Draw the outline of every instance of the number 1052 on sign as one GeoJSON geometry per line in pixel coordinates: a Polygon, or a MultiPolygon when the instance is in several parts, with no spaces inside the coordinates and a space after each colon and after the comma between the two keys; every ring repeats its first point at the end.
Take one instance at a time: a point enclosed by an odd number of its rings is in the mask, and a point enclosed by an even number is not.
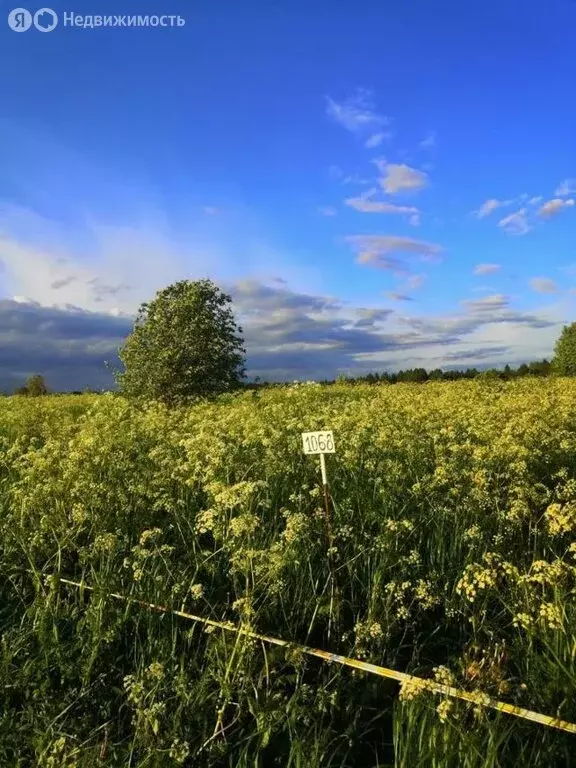
{"type": "Polygon", "coordinates": [[[335,453],[335,449],[333,435],[332,431],[318,431],[314,432],[302,433],[303,446],[305,454],[335,453]]]}

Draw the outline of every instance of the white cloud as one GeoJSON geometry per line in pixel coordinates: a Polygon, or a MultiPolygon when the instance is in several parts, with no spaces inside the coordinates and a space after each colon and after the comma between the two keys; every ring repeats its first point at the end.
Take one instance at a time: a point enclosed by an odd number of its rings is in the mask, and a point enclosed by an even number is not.
{"type": "Polygon", "coordinates": [[[418,214],[419,212],[417,208],[410,206],[401,206],[382,201],[378,201],[370,199],[370,194],[354,198],[349,198],[344,201],[346,205],[360,212],[369,213],[395,214],[404,215],[418,214]]]}
{"type": "Polygon", "coordinates": [[[319,208],[318,207],[318,212],[323,216],[331,217],[337,215],[337,209],[331,206],[323,206],[319,208]]]}
{"type": "Polygon", "coordinates": [[[423,172],[403,164],[388,164],[381,162],[377,164],[383,175],[380,180],[380,184],[387,193],[392,194],[404,192],[416,192],[426,187],[429,182],[428,176],[423,172]]]}
{"type": "Polygon", "coordinates": [[[501,265],[492,263],[482,263],[477,265],[476,265],[473,271],[474,275],[481,275],[492,274],[501,269],[501,265]]]}
{"type": "Polygon", "coordinates": [[[388,292],[385,294],[390,300],[399,302],[402,301],[413,301],[414,299],[408,295],[395,292],[388,292]]]}
{"type": "Polygon", "coordinates": [[[410,216],[410,217],[408,221],[410,225],[416,227],[420,226],[421,221],[420,220],[420,215],[419,213],[415,213],[410,216]]]}
{"type": "Polygon", "coordinates": [[[391,138],[392,134],[389,132],[379,132],[372,135],[365,141],[364,146],[368,149],[376,148],[384,141],[391,138]]]}
{"type": "Polygon", "coordinates": [[[528,201],[528,205],[534,206],[539,204],[542,202],[543,198],[542,196],[537,196],[530,198],[528,201]]]}
{"type": "Polygon", "coordinates": [[[469,312],[478,313],[493,312],[496,310],[504,310],[510,305],[510,298],[502,294],[492,294],[481,299],[473,300],[464,300],[461,302],[469,312]]]}
{"type": "Polygon", "coordinates": [[[576,179],[566,179],[561,183],[555,191],[555,196],[561,197],[568,196],[572,194],[576,194],[576,179]]]}
{"type": "Polygon", "coordinates": [[[422,274],[417,274],[409,278],[406,284],[409,290],[416,290],[422,287],[425,281],[426,276],[422,274]]]}
{"type": "Polygon", "coordinates": [[[342,183],[344,185],[348,185],[353,184],[363,186],[370,184],[371,182],[370,180],[363,177],[358,174],[353,174],[347,176],[343,178],[342,183]]]}
{"type": "Polygon", "coordinates": [[[560,198],[556,198],[545,202],[538,211],[538,215],[545,218],[549,218],[556,215],[564,208],[572,207],[576,204],[575,200],[571,198],[564,200],[560,198]]]}
{"type": "Polygon", "coordinates": [[[0,208],[0,262],[3,268],[4,291],[10,295],[25,296],[43,306],[74,306],[101,313],[117,310],[124,312],[135,312],[141,302],[151,299],[160,288],[185,276],[203,277],[208,273],[216,273],[225,265],[212,249],[202,248],[198,250],[177,245],[167,232],[151,228],[142,222],[123,227],[97,224],[84,228],[80,237],[25,209],[0,208]]]}
{"type": "Polygon", "coordinates": [[[438,245],[407,237],[380,235],[353,235],[346,237],[347,240],[357,252],[357,264],[370,264],[379,268],[392,271],[399,275],[406,275],[409,271],[406,264],[393,255],[398,254],[409,256],[419,256],[422,261],[437,261],[443,249],[438,245]]]}
{"type": "Polygon", "coordinates": [[[219,213],[219,209],[215,207],[211,206],[204,206],[203,208],[203,212],[207,215],[214,216],[212,215],[216,215],[219,213]]]}
{"type": "Polygon", "coordinates": [[[328,116],[347,130],[353,133],[359,133],[390,124],[390,119],[381,115],[375,110],[372,93],[368,90],[359,88],[355,94],[342,102],[338,102],[328,96],[326,99],[328,116]]]}
{"type": "Polygon", "coordinates": [[[494,211],[505,204],[505,203],[496,199],[490,199],[485,201],[475,213],[477,218],[481,219],[489,215],[494,211]]]}
{"type": "Polygon", "coordinates": [[[419,147],[422,149],[426,149],[433,148],[436,144],[436,132],[430,131],[424,140],[420,141],[419,147]]]}
{"type": "Polygon", "coordinates": [[[529,281],[530,287],[535,291],[539,293],[548,294],[554,294],[559,292],[558,286],[555,281],[547,278],[534,278],[529,281]]]}
{"type": "Polygon", "coordinates": [[[479,209],[472,213],[479,219],[485,218],[498,209],[515,205],[521,205],[525,203],[529,205],[536,205],[543,199],[540,197],[533,197],[529,200],[529,196],[526,192],[514,198],[502,200],[494,198],[488,199],[481,205],[479,209]]]}
{"type": "MultiPolygon", "coordinates": [[[[481,364],[490,365],[549,356],[563,323],[569,317],[570,303],[542,308],[530,314],[510,309],[510,298],[497,294],[480,300],[464,302],[465,311],[440,315],[408,315],[380,306],[357,306],[320,293],[297,292],[282,282],[278,285],[265,284],[257,280],[241,280],[226,288],[233,298],[235,312],[245,331],[248,375],[280,380],[332,378],[345,368],[357,375],[370,369],[424,367],[428,369],[448,365],[481,364]]],[[[114,307],[106,315],[73,308],[58,310],[0,300],[0,324],[4,330],[0,344],[0,384],[13,387],[35,370],[45,374],[49,385],[58,388],[78,388],[99,385],[109,387],[112,382],[101,362],[112,359],[131,327],[131,318],[113,317],[114,307]]],[[[405,301],[410,298],[402,290],[390,296],[396,301],[405,301]]]]}
{"type": "Polygon", "coordinates": [[[505,217],[498,222],[498,226],[502,228],[507,234],[516,235],[525,235],[531,228],[528,223],[526,216],[526,209],[524,208],[516,212],[505,217]]]}

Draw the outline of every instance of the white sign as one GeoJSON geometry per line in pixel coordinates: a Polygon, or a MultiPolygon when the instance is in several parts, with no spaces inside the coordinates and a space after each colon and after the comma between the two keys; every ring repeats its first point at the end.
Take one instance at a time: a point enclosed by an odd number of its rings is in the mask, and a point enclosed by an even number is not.
{"type": "Polygon", "coordinates": [[[305,454],[316,454],[335,453],[335,449],[333,435],[332,431],[318,431],[312,432],[302,433],[303,449],[305,454]]]}

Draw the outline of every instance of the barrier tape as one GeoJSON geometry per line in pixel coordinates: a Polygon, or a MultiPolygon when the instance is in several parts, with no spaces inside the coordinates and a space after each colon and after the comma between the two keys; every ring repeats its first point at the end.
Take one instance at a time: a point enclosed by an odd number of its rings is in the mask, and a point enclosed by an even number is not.
{"type": "MultiPolygon", "coordinates": [[[[325,660],[329,663],[336,663],[382,677],[395,680],[403,684],[410,683],[418,690],[426,690],[462,700],[563,731],[576,734],[576,724],[492,699],[486,694],[478,692],[474,693],[469,692],[412,675],[318,649],[313,648],[255,632],[246,628],[238,627],[230,622],[223,622],[205,618],[143,601],[116,593],[105,593],[106,596],[164,613],[178,616],[208,626],[234,632],[267,643],[283,647],[325,660]]],[[[59,581],[65,584],[94,592],[95,588],[82,583],[58,577],[59,581]]]]}

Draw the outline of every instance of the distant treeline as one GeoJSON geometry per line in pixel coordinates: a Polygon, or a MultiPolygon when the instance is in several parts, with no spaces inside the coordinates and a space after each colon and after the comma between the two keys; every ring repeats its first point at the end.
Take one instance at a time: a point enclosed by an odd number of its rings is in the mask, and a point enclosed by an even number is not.
{"type": "MultiPolygon", "coordinates": [[[[552,363],[545,359],[520,365],[516,370],[507,364],[502,370],[493,368],[481,371],[475,368],[468,368],[464,370],[446,370],[436,369],[428,371],[424,368],[416,368],[391,372],[371,372],[363,376],[354,377],[341,375],[336,379],[326,379],[316,382],[325,386],[339,382],[376,384],[381,383],[393,384],[402,382],[421,383],[429,381],[452,381],[477,378],[507,380],[524,376],[549,376],[552,372],[552,363]]],[[[73,391],[61,392],[49,390],[42,375],[35,375],[30,378],[25,385],[16,389],[13,394],[33,396],[49,394],[71,394],[75,395],[90,394],[102,394],[107,390],[96,390],[88,388],[73,391]]],[[[257,377],[254,381],[249,381],[242,384],[241,388],[251,390],[266,388],[291,386],[294,382],[269,382],[263,381],[257,377]]]]}
{"type": "MultiPolygon", "coordinates": [[[[451,381],[477,378],[507,380],[528,375],[541,377],[550,375],[552,371],[552,365],[550,361],[544,360],[521,364],[516,370],[507,364],[502,370],[494,368],[481,370],[474,368],[468,368],[464,370],[446,370],[436,369],[428,371],[424,368],[416,368],[391,372],[371,372],[362,376],[340,376],[335,380],[324,379],[317,382],[326,385],[340,382],[377,384],[382,383],[394,384],[402,382],[421,383],[428,381],[451,381]]],[[[287,386],[291,383],[264,382],[258,379],[243,386],[248,389],[253,389],[269,387],[287,386]]]]}

